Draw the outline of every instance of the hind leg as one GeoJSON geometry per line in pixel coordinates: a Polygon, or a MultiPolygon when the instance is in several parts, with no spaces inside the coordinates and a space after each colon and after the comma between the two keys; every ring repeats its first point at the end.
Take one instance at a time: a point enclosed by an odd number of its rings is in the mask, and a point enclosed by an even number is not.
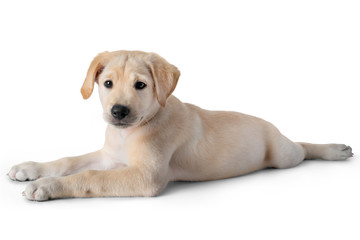
{"type": "Polygon", "coordinates": [[[299,143],[304,149],[306,153],[305,158],[306,159],[313,159],[334,160],[344,160],[348,158],[353,156],[352,149],[350,146],[347,146],[343,144],[317,144],[303,143],[299,143]]]}
{"type": "Polygon", "coordinates": [[[268,151],[271,153],[269,157],[269,167],[278,168],[289,168],[294,167],[301,163],[305,158],[306,152],[303,147],[299,144],[295,143],[288,139],[284,136],[280,135],[277,139],[277,141],[274,141],[271,145],[268,151]]]}
{"type": "Polygon", "coordinates": [[[343,144],[321,144],[299,143],[295,143],[283,136],[280,136],[276,142],[272,146],[269,151],[271,152],[269,160],[269,167],[280,168],[288,168],[293,167],[299,164],[306,159],[312,159],[335,160],[344,160],[348,158],[353,156],[351,147],[343,144]]]}

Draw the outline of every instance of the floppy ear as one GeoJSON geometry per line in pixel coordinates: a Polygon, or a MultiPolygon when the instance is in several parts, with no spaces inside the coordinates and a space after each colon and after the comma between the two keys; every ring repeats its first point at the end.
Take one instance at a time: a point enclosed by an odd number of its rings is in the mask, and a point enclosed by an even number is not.
{"type": "Polygon", "coordinates": [[[171,95],[175,88],[180,75],[180,71],[173,65],[169,63],[164,59],[155,53],[151,53],[150,59],[148,63],[148,68],[150,69],[154,82],[155,86],[155,90],[158,102],[164,108],[166,103],[167,98],[171,95]]]}
{"type": "Polygon", "coordinates": [[[105,52],[98,54],[92,61],[88,70],[87,75],[81,89],[81,93],[84,99],[88,99],[91,95],[93,91],[95,81],[96,81],[98,76],[101,72],[109,60],[110,58],[110,53],[108,52],[105,52]]]}

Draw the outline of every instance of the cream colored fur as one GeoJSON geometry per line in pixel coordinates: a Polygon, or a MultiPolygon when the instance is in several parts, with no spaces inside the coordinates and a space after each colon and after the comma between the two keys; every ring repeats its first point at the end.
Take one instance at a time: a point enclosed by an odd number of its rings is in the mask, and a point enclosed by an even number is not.
{"type": "Polygon", "coordinates": [[[236,112],[208,111],[193,105],[183,103],[171,94],[175,88],[180,74],[177,68],[156,54],[137,51],[103,52],[94,58],[90,66],[81,93],[85,99],[90,97],[93,91],[94,83],[98,83],[100,99],[103,107],[105,120],[109,123],[106,132],[106,140],[103,148],[95,152],[76,157],[69,157],[47,163],[27,162],[14,166],[8,174],[11,179],[20,181],[37,180],[28,184],[23,194],[30,200],[44,201],[50,199],[69,197],[136,196],[156,196],[164,189],[169,181],[203,181],[227,178],[241,175],[269,167],[280,168],[294,167],[306,159],[344,160],[352,156],[351,148],[342,144],[322,144],[294,143],[281,134],[272,124],[261,119],[236,112]],[[122,120],[115,119],[111,114],[111,109],[116,103],[129,107],[131,113],[122,120]],[[147,86],[142,90],[135,89],[134,84],[138,81],[144,82],[147,86]],[[110,80],[114,83],[111,89],[105,87],[104,82],[110,80]]]}

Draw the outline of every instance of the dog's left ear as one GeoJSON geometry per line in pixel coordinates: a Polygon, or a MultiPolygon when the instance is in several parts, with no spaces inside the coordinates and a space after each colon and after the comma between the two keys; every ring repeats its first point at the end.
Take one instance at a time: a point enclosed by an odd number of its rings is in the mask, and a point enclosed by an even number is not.
{"type": "Polygon", "coordinates": [[[151,53],[150,58],[147,64],[151,72],[154,82],[155,86],[155,90],[158,102],[164,108],[166,103],[167,98],[171,95],[175,88],[177,84],[178,80],[180,76],[180,71],[173,65],[169,63],[164,59],[155,53],[151,53]]]}
{"type": "Polygon", "coordinates": [[[91,95],[93,91],[95,81],[96,81],[98,76],[101,72],[110,59],[111,55],[109,52],[105,52],[98,54],[92,61],[88,70],[87,75],[81,89],[81,93],[84,99],[88,99],[91,95]]]}

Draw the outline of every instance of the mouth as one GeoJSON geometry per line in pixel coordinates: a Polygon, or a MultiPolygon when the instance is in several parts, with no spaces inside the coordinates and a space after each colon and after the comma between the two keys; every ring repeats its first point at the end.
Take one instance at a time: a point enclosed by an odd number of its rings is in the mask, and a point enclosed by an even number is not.
{"type": "Polygon", "coordinates": [[[126,128],[136,126],[138,126],[142,124],[144,118],[143,116],[139,117],[135,117],[135,115],[129,118],[127,118],[120,120],[112,117],[107,114],[104,113],[103,116],[103,120],[104,118],[105,122],[116,127],[121,128],[126,128]]]}
{"type": "Polygon", "coordinates": [[[105,120],[107,123],[116,127],[122,128],[126,128],[134,125],[133,124],[133,123],[128,122],[126,121],[122,121],[112,118],[105,118],[105,120]]]}
{"type": "Polygon", "coordinates": [[[132,125],[127,123],[123,123],[115,122],[117,123],[112,122],[108,123],[114,126],[122,128],[126,128],[132,126],[132,125]]]}
{"type": "Polygon", "coordinates": [[[135,123],[134,125],[134,121],[131,121],[131,119],[124,120],[126,119],[120,120],[116,119],[106,114],[104,114],[103,117],[105,121],[106,122],[111,125],[116,126],[114,127],[125,128],[130,127],[136,125],[135,123]]]}
{"type": "Polygon", "coordinates": [[[135,121],[130,123],[126,122],[122,122],[112,119],[110,121],[106,121],[110,124],[117,127],[121,128],[125,128],[134,126],[138,126],[142,124],[142,119],[143,121],[144,117],[140,117],[139,121],[135,121]]]}

